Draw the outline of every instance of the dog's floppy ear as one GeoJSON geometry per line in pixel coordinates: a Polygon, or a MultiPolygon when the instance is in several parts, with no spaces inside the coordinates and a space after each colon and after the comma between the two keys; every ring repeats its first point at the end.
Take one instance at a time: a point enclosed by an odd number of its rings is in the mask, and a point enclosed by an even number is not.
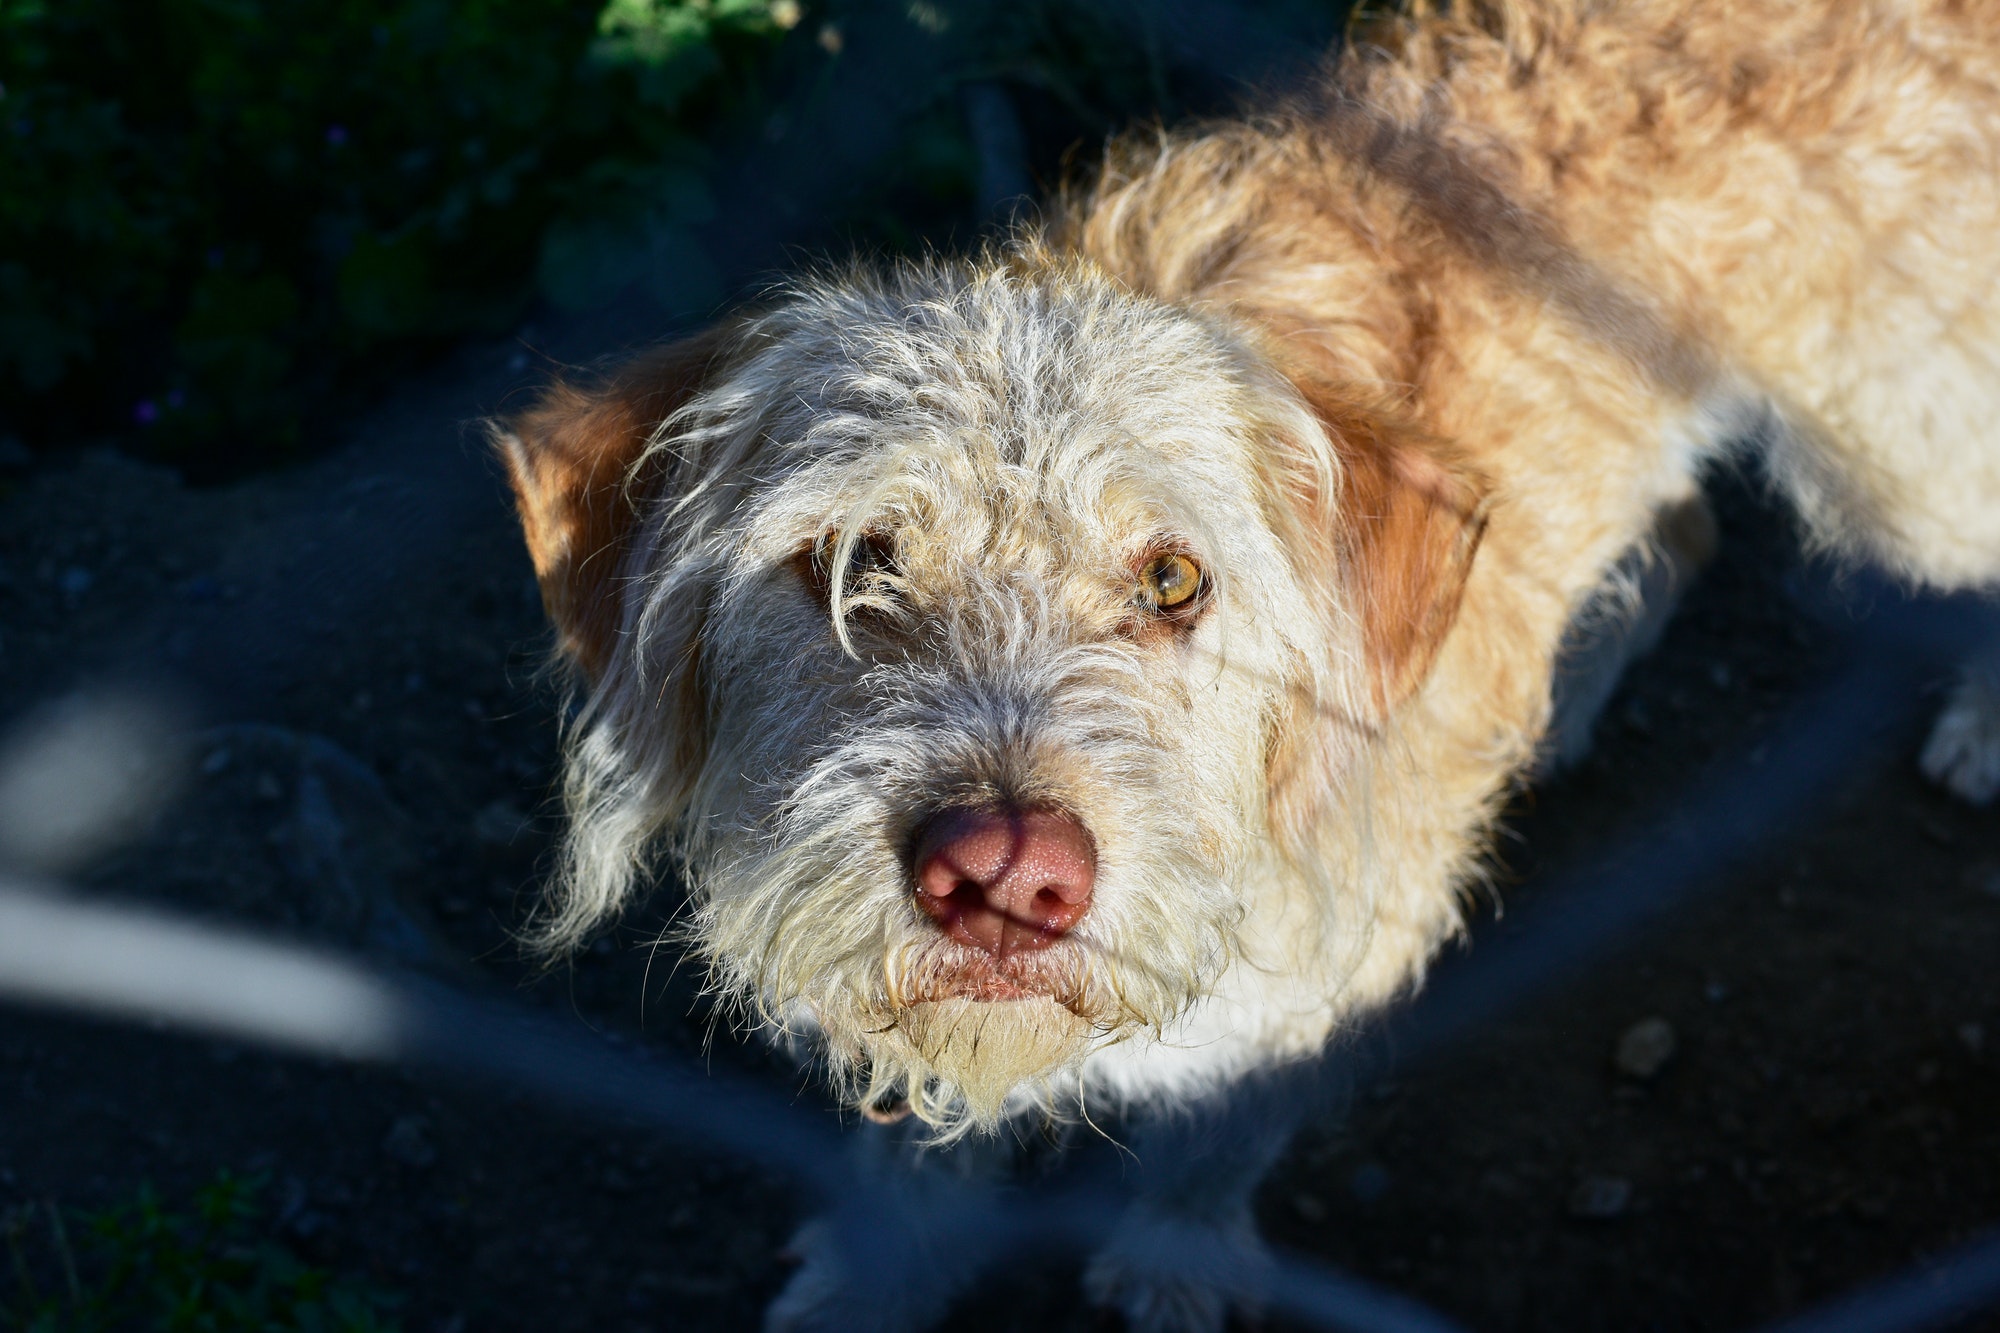
{"type": "Polygon", "coordinates": [[[1485,526],[1489,483],[1450,446],[1399,419],[1392,409],[1369,405],[1358,395],[1309,374],[1295,374],[1292,382],[1322,430],[1332,458],[1315,467],[1296,459],[1289,492],[1311,570],[1307,584],[1344,599],[1359,619],[1373,712],[1384,719],[1422,685],[1456,616],[1466,581],[1485,526]],[[1335,479],[1331,504],[1318,483],[1301,482],[1331,472],[1335,479]],[[1339,579],[1340,589],[1324,588],[1330,577],[1339,579]]]}
{"type": "Polygon", "coordinates": [[[635,472],[658,425],[700,389],[726,351],[729,329],[721,327],[637,356],[597,385],[579,386],[559,378],[532,408],[501,424],[494,432],[496,447],[506,467],[547,611],[557,631],[561,648],[593,679],[599,678],[610,661],[624,617],[622,586],[640,501],[666,483],[664,462],[635,472]]]}
{"type": "Polygon", "coordinates": [[[1340,505],[1346,561],[1361,619],[1375,703],[1385,715],[1413,693],[1427,677],[1444,638],[1455,622],[1467,577],[1485,528],[1488,482],[1445,445],[1378,416],[1355,414],[1343,418],[1323,406],[1320,412],[1344,467],[1340,505]]]}

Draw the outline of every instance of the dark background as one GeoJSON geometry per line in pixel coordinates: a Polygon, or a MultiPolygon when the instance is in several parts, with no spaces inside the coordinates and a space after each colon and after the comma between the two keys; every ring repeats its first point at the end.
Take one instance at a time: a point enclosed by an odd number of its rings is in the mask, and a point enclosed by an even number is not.
{"type": "MultiPolygon", "coordinates": [[[[691,980],[648,946],[674,904],[656,899],[564,969],[538,974],[513,942],[550,849],[557,693],[540,672],[548,641],[524,554],[476,424],[544,376],[683,329],[811,255],[962,244],[1126,124],[1221,112],[1307,77],[1343,29],[1338,4],[1205,1],[691,6],[360,3],[98,5],[0,7],[0,679],[0,767],[43,727],[108,699],[142,699],[191,739],[178,794],[125,838],[63,868],[83,892],[251,924],[567,1014],[608,1041],[746,1071],[814,1107],[819,1097],[785,1061],[710,1029],[691,980]]],[[[1880,698],[1880,721],[1804,815],[1767,830],[1756,851],[1457,1040],[1402,1052],[1395,1023],[1347,1113],[1310,1126],[1260,1198],[1273,1240],[1429,1302],[1475,1329],[1744,1329],[1940,1253],[2000,1219],[2000,827],[1921,783],[1911,762],[1935,702],[1918,685],[1880,698]],[[1621,1036],[1648,1019],[1672,1028],[1674,1053],[1649,1075],[1614,1057],[1621,1036]]],[[[786,1275],[780,1252],[805,1203],[787,1179],[655,1134],[433,1079],[273,1056],[227,1043],[0,1008],[0,1213],[19,1272],[0,1278],[0,1327],[96,1328],[65,1287],[51,1204],[68,1220],[86,1297],[151,1242],[90,1238],[90,1218],[152,1189],[181,1211],[222,1171],[259,1182],[236,1239],[270,1242],[312,1269],[395,1296],[382,1315],[408,1330],[748,1328],[786,1275]]],[[[1720,477],[1723,555],[1613,705],[1586,765],[1515,800],[1467,949],[1442,964],[1445,985],[1534,928],[1537,905],[1637,832],[1672,821],[1724,774],[1753,773],[1793,710],[1844,667],[1856,621],[1808,610],[1823,583],[1750,478],[1720,477]]],[[[1036,1263],[990,1279],[953,1317],[981,1330],[1111,1327],[1082,1305],[1074,1265],[1036,1263]]]]}

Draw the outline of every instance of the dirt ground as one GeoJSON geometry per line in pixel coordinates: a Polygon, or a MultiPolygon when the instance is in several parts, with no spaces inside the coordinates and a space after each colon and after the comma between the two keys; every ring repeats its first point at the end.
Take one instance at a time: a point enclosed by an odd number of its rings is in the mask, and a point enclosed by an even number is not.
{"type": "MultiPolygon", "coordinates": [[[[1884,727],[1806,816],[1771,830],[1755,856],[1566,977],[1445,1047],[1375,1066],[1345,1114],[1309,1126],[1262,1194],[1260,1214],[1273,1241],[1420,1299],[1477,1330],[1736,1330],[1799,1310],[2000,1225],[2000,821],[1925,786],[1913,764],[1929,708],[1884,699],[1884,727]]],[[[709,1030],[688,978],[647,947],[673,903],[655,901],[564,970],[537,975],[512,942],[549,851],[557,694],[538,672],[546,631],[498,480],[462,423],[505,403],[545,348],[601,350],[643,333],[644,311],[464,351],[356,420],[350,446],[304,466],[205,489],[106,449],[71,448],[0,473],[0,746],[64,701],[122,692],[168,702],[193,735],[178,795],[147,827],[75,871],[82,892],[152,902],[418,968],[564,1014],[613,1041],[741,1071],[817,1104],[783,1060],[709,1030]]],[[[804,1202],[787,1179],[642,1131],[434,1080],[47,1013],[0,1009],[0,1207],[44,1200],[96,1207],[148,1182],[182,1195],[224,1167],[268,1174],[273,1227],[304,1256],[402,1291],[410,1331],[748,1329],[786,1274],[779,1255],[804,1202]]],[[[1508,817],[1494,893],[1441,971],[1452,975],[1516,934],[1551,885],[1702,788],[1719,768],[1753,765],[1785,711],[1841,667],[1839,635],[1798,603],[1808,578],[1780,517],[1742,480],[1722,480],[1723,552],[1654,655],[1631,673],[1582,768],[1522,794],[1508,817]]],[[[1072,1268],[994,1278],[953,1316],[981,1330],[1114,1327],[1082,1306],[1072,1268]]]]}
{"type": "MultiPolygon", "coordinates": [[[[1946,1249],[2000,1220],[2000,824],[1926,787],[1912,768],[1922,710],[1897,723],[1799,826],[1775,830],[1752,864],[1455,1047],[1372,1077],[1344,1120],[1309,1127],[1261,1201],[1273,1239],[1424,1299],[1476,1329],[1743,1329],[1946,1249]],[[1619,1070],[1620,1035],[1650,1019],[1671,1027],[1673,1051],[1650,1077],[1619,1070]]],[[[783,1179],[639,1132],[407,1076],[285,1059],[220,1043],[10,1010],[0,1036],[0,1200],[101,1204],[145,1181],[185,1191],[224,1167],[268,1173],[278,1225],[303,1254],[407,1292],[411,1329],[746,1328],[784,1274],[778,1254],[802,1203],[783,1179]]],[[[558,974],[536,978],[510,941],[548,847],[555,694],[537,674],[544,630],[497,483],[466,455],[484,489],[473,521],[370,619],[321,644],[256,721],[224,720],[199,732],[186,790],[143,837],[89,867],[88,886],[429,967],[468,985],[516,991],[620,1040],[696,1057],[706,1026],[685,979],[648,961],[663,902],[558,974]],[[340,853],[314,860],[312,797],[332,807],[340,853]]],[[[111,453],[85,453],[9,479],[0,508],[0,685],[9,701],[47,700],[78,681],[126,679],[139,643],[172,658],[190,614],[251,604],[286,571],[245,566],[265,529],[367,480],[361,455],[205,492],[111,453]]],[[[1656,817],[1716,763],[1749,762],[1783,711],[1840,664],[1834,633],[1796,608],[1784,521],[1735,485],[1724,487],[1725,551],[1653,657],[1632,673],[1583,769],[1522,796],[1508,822],[1496,912],[1480,912],[1461,968],[1533,907],[1541,885],[1656,817]]],[[[1102,1327],[1062,1273],[1004,1280],[965,1310],[979,1328],[1102,1327]]],[[[796,1077],[756,1048],[721,1039],[706,1058],[792,1086],[796,1077]]]]}

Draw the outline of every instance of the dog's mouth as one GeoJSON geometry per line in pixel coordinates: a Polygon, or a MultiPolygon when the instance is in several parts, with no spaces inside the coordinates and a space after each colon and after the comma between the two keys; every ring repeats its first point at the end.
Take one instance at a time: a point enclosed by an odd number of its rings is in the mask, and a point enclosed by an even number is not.
{"type": "Polygon", "coordinates": [[[1064,940],[1042,950],[996,955],[946,940],[926,949],[910,965],[889,968],[888,987],[892,1006],[897,1009],[945,1001],[1000,1003],[1030,1000],[1050,1000],[1082,1018],[1090,1018],[1087,955],[1077,942],[1064,940]]]}

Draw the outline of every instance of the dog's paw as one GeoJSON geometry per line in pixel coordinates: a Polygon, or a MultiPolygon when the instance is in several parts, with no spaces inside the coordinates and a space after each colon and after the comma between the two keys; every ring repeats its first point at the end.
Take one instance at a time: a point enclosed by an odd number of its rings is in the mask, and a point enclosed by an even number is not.
{"type": "Polygon", "coordinates": [[[943,1314],[955,1289],[933,1266],[900,1262],[885,1253],[880,1263],[868,1263],[866,1254],[843,1242],[835,1218],[819,1218],[805,1224],[787,1247],[787,1255],[797,1263],[791,1278],[765,1311],[763,1333],[921,1333],[943,1314]]]}
{"type": "Polygon", "coordinates": [[[1937,720],[1920,757],[1920,766],[1927,776],[1967,802],[1984,806],[2000,793],[2000,681],[1990,669],[1968,669],[1962,676],[1937,720]]]}
{"type": "Polygon", "coordinates": [[[1131,1333],[1221,1333],[1232,1308],[1254,1309],[1271,1258],[1247,1209],[1218,1228],[1160,1216],[1129,1216],[1091,1261],[1084,1276],[1085,1295],[1093,1304],[1119,1312],[1131,1333]]]}

